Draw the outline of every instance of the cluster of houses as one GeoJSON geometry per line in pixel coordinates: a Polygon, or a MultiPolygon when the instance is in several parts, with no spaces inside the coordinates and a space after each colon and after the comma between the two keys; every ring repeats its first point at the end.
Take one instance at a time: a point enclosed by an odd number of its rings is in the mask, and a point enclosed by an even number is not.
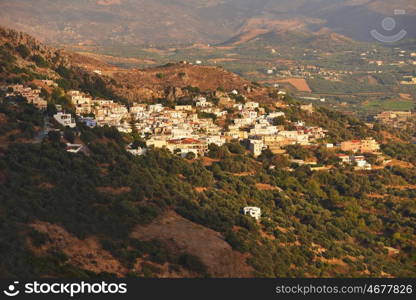
{"type": "MultiPolygon", "coordinates": [[[[285,126],[281,125],[273,125],[275,119],[279,117],[285,117],[285,112],[272,112],[272,113],[261,115],[252,120],[251,127],[248,133],[249,147],[255,157],[260,155],[264,149],[269,149],[276,154],[282,153],[282,148],[289,145],[298,144],[304,146],[310,146],[319,142],[319,140],[325,138],[327,131],[320,127],[306,126],[304,122],[300,121],[296,122],[292,122],[293,130],[285,130],[285,126]]],[[[302,105],[300,109],[306,111],[309,113],[313,113],[313,107],[311,103],[310,105],[302,105]]],[[[251,119],[246,119],[246,123],[251,119]]]]}
{"type": "MultiPolygon", "coordinates": [[[[340,150],[346,152],[360,153],[364,153],[379,154],[380,146],[377,141],[372,138],[368,138],[361,140],[357,140],[345,141],[340,144],[340,150]]],[[[336,154],[343,164],[348,165],[354,165],[356,170],[372,170],[372,165],[366,161],[365,156],[361,155],[336,154]]]]}
{"type": "Polygon", "coordinates": [[[402,81],[400,83],[403,85],[416,85],[416,77],[414,76],[404,76],[402,81]]]}
{"type": "MultiPolygon", "coordinates": [[[[325,137],[325,130],[318,127],[306,127],[303,122],[294,123],[294,130],[285,130],[283,126],[274,126],[274,120],[279,117],[285,117],[285,112],[273,112],[266,114],[257,102],[249,101],[245,103],[238,103],[227,96],[221,96],[222,107],[234,109],[238,116],[226,129],[215,124],[212,118],[199,117],[201,113],[218,118],[226,118],[229,111],[220,108],[201,96],[195,98],[192,105],[178,105],[173,108],[165,107],[161,104],[137,104],[128,108],[111,100],[95,99],[79,91],[69,91],[68,94],[81,121],[92,126],[96,125],[101,126],[107,125],[116,127],[119,131],[129,133],[134,129],[146,138],[146,147],[167,148],[173,153],[179,154],[184,157],[191,152],[197,157],[202,156],[208,151],[208,144],[214,144],[221,146],[231,140],[247,140],[254,157],[260,155],[262,151],[268,148],[277,153],[285,146],[295,144],[310,145],[320,139],[325,137]],[[81,117],[92,114],[94,117],[81,117]]],[[[300,108],[310,113],[314,112],[312,105],[305,105],[300,108]]],[[[62,123],[63,117],[68,118],[64,122],[71,122],[69,116],[61,115],[58,122],[62,123]]],[[[143,150],[131,149],[132,153],[142,154],[143,150]]],[[[233,91],[232,95],[238,95],[238,91],[233,91]]]]}
{"type": "Polygon", "coordinates": [[[90,115],[94,115],[94,120],[90,119],[85,119],[85,121],[91,128],[94,124],[100,126],[105,126],[105,125],[117,127],[119,131],[128,133],[131,132],[131,128],[128,122],[130,116],[129,111],[125,106],[111,100],[103,99],[95,99],[79,91],[72,90],[68,92],[72,105],[74,105],[76,114],[80,116],[90,115]]]}
{"type": "MultiPolygon", "coordinates": [[[[222,146],[227,140],[222,134],[222,128],[214,124],[213,119],[198,118],[198,112],[203,112],[212,114],[218,117],[226,116],[227,112],[215,108],[213,104],[202,97],[196,98],[194,105],[179,105],[173,108],[164,107],[162,104],[154,104],[150,105],[140,104],[136,104],[128,108],[111,100],[101,99],[95,99],[79,91],[69,91],[68,94],[75,108],[76,114],[80,117],[80,121],[91,127],[108,125],[115,127],[121,132],[130,133],[135,129],[144,137],[148,138],[147,143],[147,147],[153,146],[157,148],[165,147],[175,153],[179,153],[185,157],[190,151],[197,156],[202,155],[208,151],[208,145],[212,143],[222,146]]],[[[129,149],[130,152],[136,155],[141,155],[146,152],[142,149],[129,149]]]]}
{"type": "Polygon", "coordinates": [[[409,111],[385,111],[375,116],[375,120],[376,120],[381,123],[392,127],[401,128],[406,125],[409,120],[415,117],[415,114],[409,111]]]}
{"type": "Polygon", "coordinates": [[[366,161],[365,156],[352,155],[352,156],[344,154],[336,154],[337,156],[341,161],[344,165],[351,165],[355,166],[355,169],[358,170],[370,170],[372,169],[372,165],[366,161]]]}
{"type": "Polygon", "coordinates": [[[376,49],[369,51],[364,52],[360,55],[362,60],[367,62],[372,65],[382,66],[384,65],[397,66],[412,65],[416,65],[416,53],[409,52],[396,47],[397,48],[393,48],[395,56],[393,57],[386,57],[384,60],[380,59],[380,55],[376,49]]]}
{"type": "Polygon", "coordinates": [[[304,79],[322,78],[326,80],[335,81],[339,81],[347,75],[352,75],[352,72],[350,71],[333,70],[322,68],[318,66],[312,65],[297,65],[293,66],[289,66],[288,70],[281,70],[277,71],[276,68],[267,70],[267,74],[271,75],[277,72],[277,75],[282,78],[306,78],[304,79]]]}
{"type": "Polygon", "coordinates": [[[6,97],[15,97],[19,96],[23,97],[27,99],[27,102],[32,104],[40,110],[46,110],[47,108],[47,101],[40,96],[42,90],[38,89],[33,89],[30,87],[24,87],[26,86],[19,84],[15,84],[17,85],[12,85],[5,87],[5,90],[7,90],[6,97]]]}

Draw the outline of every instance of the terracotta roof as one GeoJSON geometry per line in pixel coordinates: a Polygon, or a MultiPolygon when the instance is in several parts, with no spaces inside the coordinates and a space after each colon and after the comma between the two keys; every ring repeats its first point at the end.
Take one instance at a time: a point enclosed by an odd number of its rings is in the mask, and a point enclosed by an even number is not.
{"type": "Polygon", "coordinates": [[[198,144],[202,143],[198,140],[190,138],[186,138],[182,139],[170,140],[168,142],[172,144],[198,144]]]}

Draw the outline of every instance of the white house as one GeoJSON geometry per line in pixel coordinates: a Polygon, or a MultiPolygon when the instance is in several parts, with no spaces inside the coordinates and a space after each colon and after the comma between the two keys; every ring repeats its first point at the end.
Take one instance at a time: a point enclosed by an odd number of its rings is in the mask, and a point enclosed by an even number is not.
{"type": "Polygon", "coordinates": [[[295,143],[303,145],[308,145],[309,143],[309,135],[303,133],[299,131],[280,131],[278,134],[278,135],[294,141],[295,143]]]}
{"type": "Polygon", "coordinates": [[[196,99],[196,107],[200,107],[204,108],[208,107],[212,107],[213,105],[212,103],[207,101],[207,99],[203,97],[200,97],[196,99]]]}
{"type": "Polygon", "coordinates": [[[152,104],[154,105],[149,105],[148,108],[149,111],[152,112],[160,112],[164,110],[162,109],[164,109],[162,104],[152,104]]]}
{"type": "Polygon", "coordinates": [[[262,152],[264,148],[264,144],[262,140],[257,140],[251,139],[250,141],[249,148],[251,152],[252,152],[255,157],[258,157],[262,152]]]}
{"type": "Polygon", "coordinates": [[[273,135],[278,133],[278,129],[277,126],[266,125],[260,124],[255,124],[255,127],[250,130],[250,135],[273,135]]]}
{"type": "Polygon", "coordinates": [[[137,104],[129,108],[130,113],[134,114],[141,113],[145,111],[145,106],[143,105],[137,105],[137,104]]]}
{"type": "Polygon", "coordinates": [[[201,139],[205,142],[205,143],[209,145],[210,144],[215,144],[219,146],[221,146],[225,144],[225,138],[221,136],[217,135],[218,136],[211,135],[213,136],[207,136],[201,139]]]}
{"type": "Polygon", "coordinates": [[[71,153],[75,153],[75,154],[81,151],[83,147],[81,144],[72,144],[68,143],[66,144],[67,148],[66,146],[66,151],[71,153]]]}
{"type": "Polygon", "coordinates": [[[257,220],[257,221],[260,220],[261,216],[261,209],[257,207],[245,207],[244,210],[244,215],[247,215],[257,220]]]}
{"type": "Polygon", "coordinates": [[[366,161],[364,156],[354,156],[353,158],[352,156],[352,160],[356,165],[356,170],[372,170],[372,166],[366,161]]]}
{"type": "Polygon", "coordinates": [[[193,137],[193,130],[192,128],[188,128],[180,127],[182,128],[174,127],[176,128],[172,128],[171,133],[172,138],[176,139],[187,138],[193,137]]]}
{"type": "Polygon", "coordinates": [[[241,112],[241,116],[244,118],[251,119],[253,120],[257,118],[258,114],[256,111],[245,110],[241,112]]]}
{"type": "Polygon", "coordinates": [[[237,126],[237,130],[238,129],[242,127],[246,127],[245,126],[253,124],[256,121],[250,118],[242,118],[240,119],[235,119],[233,120],[234,124],[237,126]]]}
{"type": "Polygon", "coordinates": [[[119,132],[126,133],[130,133],[132,132],[132,128],[130,124],[127,122],[123,122],[125,123],[122,123],[117,126],[116,127],[119,132]]]}
{"type": "Polygon", "coordinates": [[[268,122],[272,123],[275,118],[280,117],[285,117],[285,113],[283,112],[273,112],[268,115],[267,116],[266,118],[268,122]]]}
{"type": "Polygon", "coordinates": [[[60,112],[56,114],[53,117],[59,124],[65,127],[75,128],[76,126],[75,120],[73,119],[71,114],[68,114],[60,112]]]}
{"type": "Polygon", "coordinates": [[[176,111],[192,111],[193,109],[192,105],[176,105],[175,108],[176,111]]]}
{"type": "Polygon", "coordinates": [[[243,104],[238,103],[236,104],[235,105],[234,103],[233,108],[238,110],[239,111],[243,110],[243,104]]]}
{"type": "Polygon", "coordinates": [[[244,108],[248,110],[253,110],[257,108],[259,108],[259,103],[257,102],[247,102],[246,104],[245,102],[244,108]]]}
{"type": "Polygon", "coordinates": [[[128,152],[135,156],[142,156],[146,154],[148,149],[139,147],[138,149],[127,149],[127,153],[128,152]]]}
{"type": "Polygon", "coordinates": [[[340,159],[342,163],[349,164],[351,163],[350,157],[348,155],[342,154],[336,154],[336,156],[340,159]]]}

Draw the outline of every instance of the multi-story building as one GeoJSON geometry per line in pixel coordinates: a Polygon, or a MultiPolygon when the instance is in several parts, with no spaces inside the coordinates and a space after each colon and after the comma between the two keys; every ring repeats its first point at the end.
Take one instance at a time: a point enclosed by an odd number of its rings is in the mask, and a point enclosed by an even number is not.
{"type": "Polygon", "coordinates": [[[192,105],[176,105],[175,108],[175,110],[180,111],[192,111],[193,109],[192,105]]]}
{"type": "Polygon", "coordinates": [[[309,145],[309,135],[301,131],[281,131],[277,134],[286,138],[288,144],[292,144],[309,145]]]}
{"type": "Polygon", "coordinates": [[[253,127],[250,131],[250,135],[256,136],[267,135],[273,135],[278,133],[278,128],[275,126],[260,124],[255,124],[254,129],[253,127]]]}
{"type": "Polygon", "coordinates": [[[190,138],[186,138],[184,139],[180,139],[168,140],[166,146],[172,153],[176,153],[178,150],[183,156],[190,152],[195,153],[197,157],[198,156],[203,156],[208,150],[208,146],[207,144],[195,139],[190,138]]]}
{"type": "Polygon", "coordinates": [[[368,139],[360,140],[356,140],[346,141],[341,143],[341,150],[344,151],[360,152],[365,153],[371,153],[376,152],[380,150],[380,145],[372,138],[366,138],[368,139]]]}
{"type": "Polygon", "coordinates": [[[75,128],[76,126],[75,120],[74,119],[71,114],[68,114],[61,112],[58,113],[53,116],[53,117],[59,124],[65,127],[75,128]]]}
{"type": "Polygon", "coordinates": [[[372,152],[376,152],[380,150],[380,145],[372,138],[366,138],[368,139],[361,140],[361,152],[363,153],[372,152]]]}
{"type": "Polygon", "coordinates": [[[259,108],[259,104],[258,102],[254,102],[250,101],[252,102],[246,102],[244,105],[244,109],[249,110],[256,110],[254,109],[259,108]]]}
{"type": "Polygon", "coordinates": [[[258,157],[262,152],[265,148],[265,146],[262,140],[260,139],[250,139],[249,142],[249,149],[252,153],[254,157],[258,157]]]}
{"type": "Polygon", "coordinates": [[[71,98],[71,102],[75,107],[77,116],[78,115],[90,114],[92,111],[92,107],[91,107],[93,102],[92,98],[79,91],[78,91],[73,90],[68,92],[68,94],[71,98]]]}

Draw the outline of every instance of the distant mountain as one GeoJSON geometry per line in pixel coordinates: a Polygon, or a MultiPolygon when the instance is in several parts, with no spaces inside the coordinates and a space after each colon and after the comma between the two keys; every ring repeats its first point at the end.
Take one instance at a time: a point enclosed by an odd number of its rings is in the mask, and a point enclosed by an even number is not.
{"type": "MultiPolygon", "coordinates": [[[[249,43],[255,43],[260,41],[268,43],[270,45],[283,45],[292,47],[297,46],[311,48],[328,49],[328,47],[345,46],[343,45],[355,43],[357,42],[355,40],[344,35],[337,33],[326,27],[322,27],[316,31],[310,30],[307,25],[298,18],[291,19],[278,21],[271,21],[251,20],[252,22],[245,25],[243,30],[240,33],[223,43],[219,44],[221,46],[236,46],[249,43]],[[263,23],[261,27],[258,26],[259,23],[263,23]]],[[[310,19],[309,21],[311,25],[314,21],[310,19]]]]}
{"type": "Polygon", "coordinates": [[[276,0],[266,2],[260,13],[247,19],[239,28],[239,32],[227,42],[238,43],[250,39],[267,36],[269,41],[273,35],[276,40],[288,38],[287,33],[295,31],[303,36],[305,42],[314,44],[313,40],[327,40],[324,44],[351,42],[351,39],[362,41],[375,41],[370,32],[374,29],[387,36],[395,34],[402,29],[407,30],[407,37],[416,37],[416,5],[413,1],[401,0],[393,2],[368,0],[276,0]],[[390,32],[382,29],[382,21],[388,16],[393,17],[396,23],[396,28],[390,32]],[[395,17],[395,12],[400,14],[395,17]]]}
{"type": "Polygon", "coordinates": [[[70,1],[62,0],[40,0],[35,2],[28,0],[19,0],[15,1],[0,1],[0,14],[1,24],[27,32],[47,41],[61,43],[98,43],[102,44],[121,43],[132,44],[155,43],[174,43],[211,42],[220,41],[233,35],[238,24],[249,17],[243,10],[218,0],[199,0],[195,1],[183,0],[156,0],[152,1],[138,0],[74,0],[70,1]]]}
{"type": "Polygon", "coordinates": [[[260,34],[285,30],[298,30],[316,32],[324,28],[357,40],[371,40],[370,30],[375,29],[386,35],[393,34],[382,29],[381,22],[387,16],[393,16],[397,23],[395,33],[402,28],[408,31],[408,37],[416,37],[416,3],[411,0],[386,1],[376,0],[261,0],[254,1],[244,0],[155,0],[151,1],[139,0],[39,0],[35,1],[25,0],[15,0],[13,1],[0,1],[0,24],[30,33],[43,40],[54,43],[82,44],[186,44],[199,42],[208,43],[220,43],[243,34],[260,32],[260,34]],[[394,10],[405,10],[406,15],[394,16],[394,10]]]}

